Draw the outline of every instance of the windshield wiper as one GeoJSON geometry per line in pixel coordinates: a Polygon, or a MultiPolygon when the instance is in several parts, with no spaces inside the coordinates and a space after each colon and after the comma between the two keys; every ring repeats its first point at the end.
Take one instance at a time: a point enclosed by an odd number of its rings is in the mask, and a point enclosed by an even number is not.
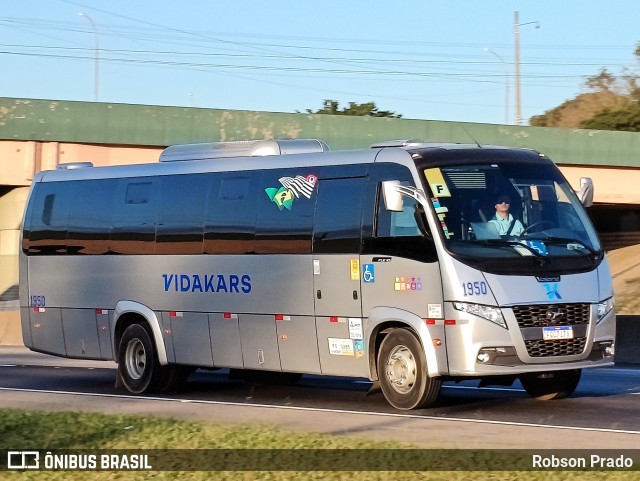
{"type": "Polygon", "coordinates": [[[544,243],[548,243],[556,245],[566,244],[567,250],[576,250],[581,248],[586,250],[595,257],[599,256],[599,252],[577,239],[572,238],[558,237],[551,236],[543,239],[535,239],[544,243]],[[576,248],[569,248],[570,245],[576,246],[576,248]]]}
{"type": "Polygon", "coordinates": [[[484,239],[475,241],[489,246],[502,247],[507,247],[514,246],[523,247],[533,254],[535,257],[542,258],[546,257],[532,247],[521,242],[520,241],[503,239],[484,239]]]}

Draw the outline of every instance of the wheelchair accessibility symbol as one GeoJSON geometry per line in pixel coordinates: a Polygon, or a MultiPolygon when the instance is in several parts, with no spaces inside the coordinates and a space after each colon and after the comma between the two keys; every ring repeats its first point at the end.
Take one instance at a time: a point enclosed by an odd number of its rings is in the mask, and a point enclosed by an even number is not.
{"type": "Polygon", "coordinates": [[[375,281],[375,276],[374,265],[372,264],[363,264],[363,271],[362,275],[364,283],[374,283],[375,281]]]}

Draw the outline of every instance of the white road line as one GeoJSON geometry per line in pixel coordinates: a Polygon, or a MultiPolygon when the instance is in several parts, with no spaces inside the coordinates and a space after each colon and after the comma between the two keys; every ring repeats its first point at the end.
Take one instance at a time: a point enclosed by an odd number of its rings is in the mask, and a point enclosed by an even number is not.
{"type": "Polygon", "coordinates": [[[594,428],[575,426],[549,425],[532,423],[501,421],[481,419],[447,417],[435,416],[423,416],[415,414],[397,413],[387,413],[306,407],[286,406],[252,403],[229,402],[191,399],[164,398],[160,397],[111,394],[87,393],[68,391],[42,390],[18,388],[8,388],[0,387],[0,391],[7,391],[31,393],[68,395],[81,396],[126,399],[141,401],[159,401],[192,404],[217,405],[287,410],[309,412],[316,412],[386,417],[408,419],[440,421],[509,426],[569,430],[593,432],[640,435],[640,431],[599,428],[594,428]]]}

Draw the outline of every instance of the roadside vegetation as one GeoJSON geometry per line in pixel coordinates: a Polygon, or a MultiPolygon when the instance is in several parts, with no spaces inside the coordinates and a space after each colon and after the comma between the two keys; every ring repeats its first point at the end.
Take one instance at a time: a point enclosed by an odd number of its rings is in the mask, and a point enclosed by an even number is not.
{"type": "MultiPolygon", "coordinates": [[[[161,450],[168,449],[177,450],[230,449],[281,450],[294,449],[387,450],[391,454],[413,446],[390,442],[372,442],[359,439],[288,431],[276,428],[225,425],[150,417],[118,416],[89,413],[62,412],[54,413],[9,409],[0,411],[0,450],[123,450],[130,449],[161,450]]],[[[380,480],[439,480],[468,481],[480,479],[487,480],[618,480],[623,481],[636,479],[638,472],[541,472],[495,471],[466,471],[481,464],[483,459],[471,458],[457,466],[458,471],[411,472],[407,471],[340,471],[340,459],[336,459],[331,471],[269,471],[269,462],[259,471],[218,471],[214,472],[192,471],[148,471],[144,472],[92,471],[16,471],[0,472],[0,478],[4,480],[76,480],[89,481],[100,480],[145,479],[163,480],[168,479],[193,480],[217,479],[232,480],[351,480],[355,479],[380,480]]]]}

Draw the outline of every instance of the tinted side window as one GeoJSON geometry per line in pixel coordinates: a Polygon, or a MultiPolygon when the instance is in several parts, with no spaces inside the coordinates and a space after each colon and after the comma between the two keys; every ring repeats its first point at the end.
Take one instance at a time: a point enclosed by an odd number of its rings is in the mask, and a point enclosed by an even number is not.
{"type": "Polygon", "coordinates": [[[313,220],[316,198],[317,176],[315,172],[297,168],[263,171],[261,182],[256,186],[258,191],[257,207],[258,211],[256,241],[256,253],[311,253],[313,220]]]}
{"type": "Polygon", "coordinates": [[[204,211],[207,205],[209,186],[211,182],[211,176],[206,174],[195,174],[193,175],[183,175],[165,176],[161,180],[158,222],[156,233],[156,254],[203,254],[204,211]]]}
{"type": "Polygon", "coordinates": [[[365,177],[360,178],[340,179],[323,179],[318,182],[318,195],[316,207],[314,226],[313,253],[359,253],[361,248],[361,231],[362,205],[366,181],[365,177]]]}
{"type": "Polygon", "coordinates": [[[143,178],[126,178],[119,180],[113,205],[114,211],[110,247],[110,252],[116,254],[155,254],[156,211],[159,203],[157,199],[159,179],[143,178]]]}
{"type": "Polygon", "coordinates": [[[248,173],[233,173],[217,174],[213,182],[206,208],[204,242],[204,252],[210,254],[244,254],[254,252],[256,203],[259,180],[258,173],[250,172],[248,173]]]}
{"type": "Polygon", "coordinates": [[[363,230],[366,234],[363,240],[363,253],[370,254],[384,254],[418,260],[424,262],[437,262],[437,255],[434,242],[430,234],[425,236],[421,229],[428,229],[424,212],[421,205],[410,197],[404,196],[404,207],[402,212],[386,211],[381,191],[381,183],[385,180],[399,180],[404,185],[415,186],[410,171],[403,166],[379,164],[371,167],[369,183],[367,188],[363,230]]]}
{"type": "Polygon", "coordinates": [[[69,182],[51,182],[47,183],[38,183],[34,188],[29,206],[30,213],[24,235],[28,240],[23,247],[29,255],[55,255],[66,254],[66,248],[70,201],[73,195],[73,184],[69,182]]]}
{"type": "Polygon", "coordinates": [[[69,216],[69,230],[67,244],[67,254],[109,254],[110,233],[113,207],[113,202],[116,190],[117,181],[113,179],[101,179],[99,180],[87,180],[75,182],[75,188],[73,198],[74,204],[69,216]]]}

